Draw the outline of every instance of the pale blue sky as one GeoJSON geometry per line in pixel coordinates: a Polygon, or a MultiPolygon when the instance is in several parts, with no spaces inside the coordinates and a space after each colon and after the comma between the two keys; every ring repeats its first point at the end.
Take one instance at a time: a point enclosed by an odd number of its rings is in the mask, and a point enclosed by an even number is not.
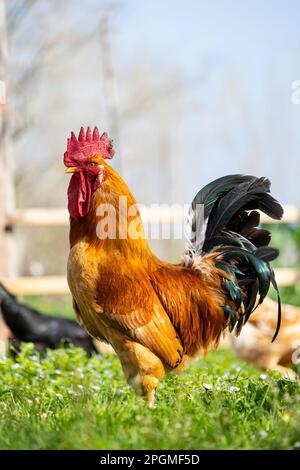
{"type": "Polygon", "coordinates": [[[113,38],[118,60],[122,62],[134,62],[142,55],[144,60],[155,61],[157,68],[176,65],[185,77],[187,92],[195,102],[205,99],[208,109],[214,108],[215,101],[221,100],[224,75],[232,74],[233,88],[237,88],[243,103],[242,115],[233,116],[231,125],[224,132],[219,121],[227,120],[229,111],[220,109],[219,116],[211,117],[207,120],[199,111],[191,112],[184,117],[181,127],[189,140],[189,163],[196,166],[203,142],[205,149],[206,169],[200,162],[195,169],[203,176],[186,175],[185,185],[195,190],[199,180],[203,183],[217,173],[240,171],[264,172],[273,179],[276,192],[286,202],[300,202],[300,191],[298,182],[300,152],[300,106],[292,105],[290,101],[292,81],[300,78],[300,2],[296,0],[240,1],[236,0],[184,1],[177,0],[149,1],[127,0],[113,20],[113,38]],[[259,153],[256,161],[239,160],[246,146],[248,150],[244,153],[259,153]],[[211,69],[205,87],[199,80],[206,66],[211,69]],[[215,139],[205,142],[208,133],[215,134],[215,139]]]}
{"type": "Polygon", "coordinates": [[[255,0],[212,0],[208,1],[200,0],[154,0],[150,1],[132,0],[127,0],[123,4],[119,14],[115,18],[116,29],[115,36],[129,56],[133,57],[142,50],[148,53],[153,54],[165,61],[176,62],[185,69],[188,74],[197,71],[198,61],[204,56],[213,56],[238,62],[247,68],[258,65],[265,60],[285,60],[289,54],[299,54],[300,42],[300,4],[298,0],[267,0],[263,1],[255,0]]]}
{"type": "MultiPolygon", "coordinates": [[[[136,96],[135,84],[128,74],[134,65],[142,65],[144,73],[160,83],[171,74],[180,78],[182,88],[179,105],[168,102],[171,118],[161,132],[160,114],[167,112],[159,98],[144,109],[144,114],[133,123],[124,116],[121,125],[120,151],[124,164],[124,176],[141,202],[189,202],[197,190],[209,181],[224,174],[240,172],[267,176],[271,178],[276,196],[284,203],[300,203],[299,177],[300,171],[300,105],[291,104],[291,83],[300,78],[300,0],[209,0],[124,0],[119,2],[111,19],[111,34],[118,95],[130,102],[136,96]],[[170,140],[171,159],[168,167],[162,167],[159,158],[160,140],[165,132],[170,140]],[[161,192],[163,178],[172,185],[172,192],[161,192]],[[147,142],[151,134],[153,142],[147,142]]],[[[57,5],[56,14],[48,17],[44,12],[39,28],[50,40],[57,30],[62,38],[57,44],[63,48],[54,52],[53,65],[46,67],[41,80],[35,84],[35,101],[30,102],[35,121],[29,132],[20,142],[18,150],[30,149],[33,141],[40,158],[60,158],[69,132],[87,124],[107,127],[101,83],[101,66],[98,27],[102,6],[110,2],[99,0],[75,1],[45,0],[46,9],[57,5]],[[72,46],[72,39],[77,30],[96,31],[90,42],[80,48],[72,46]]],[[[64,203],[62,196],[57,195],[57,205],[64,203]]],[[[37,43],[33,33],[31,39],[33,50],[37,43]]],[[[20,48],[16,47],[15,53],[20,55],[20,48]]]]}

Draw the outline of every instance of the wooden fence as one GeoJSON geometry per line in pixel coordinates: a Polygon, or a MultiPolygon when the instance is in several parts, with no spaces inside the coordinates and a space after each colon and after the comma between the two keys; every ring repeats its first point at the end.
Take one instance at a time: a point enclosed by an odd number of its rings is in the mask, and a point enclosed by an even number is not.
{"type": "MultiPolygon", "coordinates": [[[[11,234],[13,228],[18,227],[50,227],[67,226],[69,222],[68,212],[64,209],[33,209],[23,209],[16,210],[5,218],[5,227],[6,233],[11,234]]],[[[11,277],[2,279],[8,289],[17,295],[62,295],[70,293],[65,276],[45,276],[43,277],[11,277]]],[[[170,219],[173,224],[183,222],[183,213],[180,207],[171,210],[166,207],[159,210],[151,208],[144,208],[142,215],[144,223],[169,223],[170,219]]],[[[277,279],[279,284],[283,286],[292,285],[300,280],[300,274],[298,270],[294,269],[281,268],[276,270],[277,279]]],[[[300,219],[300,211],[297,207],[291,206],[286,206],[283,220],[280,222],[285,224],[299,223],[300,219]]],[[[262,214],[262,222],[269,224],[276,222],[262,214]]]]}

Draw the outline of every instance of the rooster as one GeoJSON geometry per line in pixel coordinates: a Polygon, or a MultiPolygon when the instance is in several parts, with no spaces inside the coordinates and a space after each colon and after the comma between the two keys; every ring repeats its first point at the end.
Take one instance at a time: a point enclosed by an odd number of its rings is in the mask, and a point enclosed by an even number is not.
{"type": "MultiPolygon", "coordinates": [[[[169,371],[181,371],[189,361],[201,351],[205,352],[218,345],[222,333],[227,329],[239,333],[256,306],[263,302],[271,284],[278,290],[270,262],[278,256],[278,250],[269,247],[270,235],[268,231],[259,228],[259,210],[276,219],[281,219],[283,212],[282,206],[270,195],[270,180],[252,176],[232,175],[217,179],[198,192],[191,205],[185,227],[186,247],[181,264],[171,264],[160,260],[152,253],[144,234],[141,218],[131,191],[121,177],[107,162],[114,154],[112,142],[105,133],[100,136],[98,129],[81,129],[77,138],[72,131],[64,157],[66,172],[72,174],[68,189],[68,208],[70,215],[70,250],[68,262],[68,281],[78,319],[90,335],[111,345],[119,357],[127,381],[153,405],[158,381],[169,371]],[[120,197],[126,198],[129,211],[124,211],[120,203],[120,197]],[[103,229],[106,225],[113,228],[114,235],[103,229]]],[[[280,328],[280,301],[278,293],[278,319],[274,340],[280,328]]]]}

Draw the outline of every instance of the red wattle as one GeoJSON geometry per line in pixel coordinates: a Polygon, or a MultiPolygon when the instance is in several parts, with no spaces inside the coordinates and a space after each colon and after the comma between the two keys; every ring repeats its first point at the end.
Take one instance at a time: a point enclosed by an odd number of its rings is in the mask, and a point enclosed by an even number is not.
{"type": "Polygon", "coordinates": [[[73,219],[78,220],[85,216],[89,213],[91,202],[91,198],[92,192],[97,188],[95,184],[95,178],[93,178],[94,181],[91,180],[91,177],[84,172],[80,171],[73,174],[70,181],[68,189],[68,209],[70,214],[73,219]]]}

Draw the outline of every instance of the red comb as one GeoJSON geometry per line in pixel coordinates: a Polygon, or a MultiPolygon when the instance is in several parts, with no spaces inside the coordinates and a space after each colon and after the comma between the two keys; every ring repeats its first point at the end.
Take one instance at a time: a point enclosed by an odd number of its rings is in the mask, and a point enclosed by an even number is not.
{"type": "Polygon", "coordinates": [[[87,128],[86,133],[82,126],[77,139],[73,131],[67,142],[67,149],[64,155],[64,162],[65,166],[73,166],[84,161],[97,154],[102,156],[105,159],[110,159],[113,157],[114,153],[112,142],[108,137],[107,133],[104,132],[100,138],[99,132],[96,126],[92,134],[90,127],[87,128]]]}

